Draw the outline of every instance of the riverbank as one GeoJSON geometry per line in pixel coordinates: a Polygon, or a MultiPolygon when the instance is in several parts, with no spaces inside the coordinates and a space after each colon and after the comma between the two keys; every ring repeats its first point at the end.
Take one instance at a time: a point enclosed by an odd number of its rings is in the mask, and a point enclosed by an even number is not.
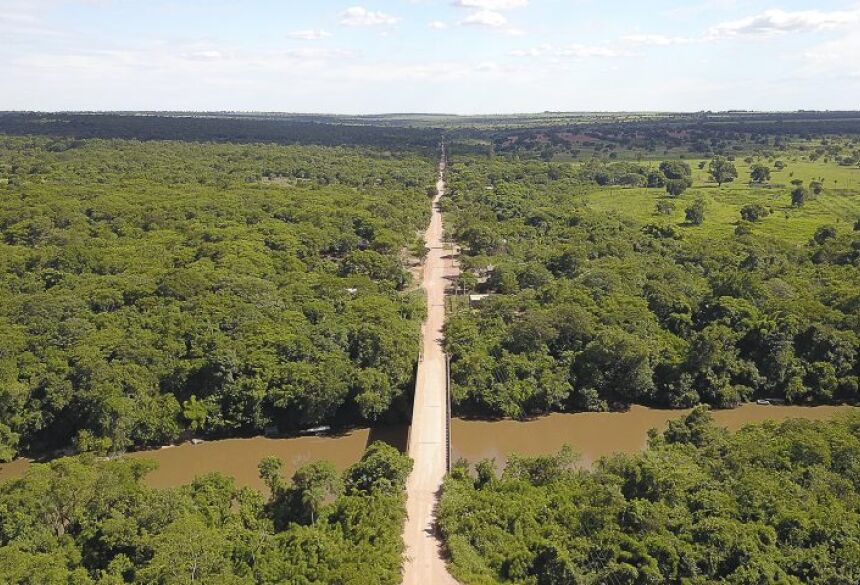
{"type": "MultiPolygon", "coordinates": [[[[691,410],[666,410],[634,405],[625,412],[601,412],[557,413],[526,421],[505,420],[489,421],[454,419],[452,429],[453,459],[464,458],[473,463],[483,459],[494,458],[499,466],[513,453],[530,456],[554,453],[567,443],[580,455],[579,465],[588,468],[601,457],[617,452],[634,453],[643,450],[647,443],[647,433],[650,428],[664,429],[668,421],[686,416],[691,410]]],[[[732,409],[712,411],[716,424],[734,431],[748,424],[769,420],[780,421],[792,418],[799,418],[819,420],[831,418],[841,413],[860,410],[854,406],[791,406],[748,403],[732,409]]]]}
{"type": "MultiPolygon", "coordinates": [[[[405,424],[386,427],[352,429],[339,434],[269,438],[261,436],[249,438],[236,438],[207,441],[197,444],[189,442],[174,446],[166,446],[159,449],[125,453],[121,457],[154,460],[159,467],[144,478],[145,484],[157,488],[166,488],[189,483],[197,476],[206,473],[219,472],[233,477],[238,485],[264,490],[264,484],[259,478],[257,465],[261,459],[267,456],[278,456],[284,463],[284,475],[288,478],[302,465],[319,460],[329,460],[341,471],[359,460],[369,444],[378,440],[385,442],[404,452],[408,428],[405,424]]],[[[0,481],[20,477],[33,464],[30,459],[22,458],[9,463],[0,464],[0,481]]]]}
{"type": "MultiPolygon", "coordinates": [[[[647,441],[647,431],[651,428],[663,429],[668,421],[686,416],[689,410],[662,410],[633,405],[628,411],[597,413],[557,413],[526,421],[505,420],[487,421],[456,418],[452,420],[452,447],[454,460],[462,457],[472,462],[494,457],[500,466],[513,453],[532,456],[553,453],[568,443],[581,455],[579,465],[588,468],[600,457],[616,452],[634,453],[643,449],[647,441]]],[[[320,459],[329,459],[341,470],[359,459],[367,445],[376,440],[382,440],[403,451],[407,445],[408,425],[353,429],[339,434],[275,438],[257,437],[214,440],[195,445],[190,442],[158,449],[128,453],[121,456],[155,460],[160,466],[144,479],[152,487],[165,488],[189,483],[199,474],[218,472],[234,477],[238,485],[262,488],[257,472],[257,463],[265,456],[276,455],[284,461],[287,477],[303,464],[320,459]]],[[[860,406],[766,406],[750,403],[731,409],[713,411],[715,423],[734,431],[747,424],[770,420],[779,421],[791,418],[820,420],[834,417],[843,412],[860,411],[860,406]]],[[[33,463],[30,459],[23,458],[0,465],[0,481],[22,476],[33,463]]]]}

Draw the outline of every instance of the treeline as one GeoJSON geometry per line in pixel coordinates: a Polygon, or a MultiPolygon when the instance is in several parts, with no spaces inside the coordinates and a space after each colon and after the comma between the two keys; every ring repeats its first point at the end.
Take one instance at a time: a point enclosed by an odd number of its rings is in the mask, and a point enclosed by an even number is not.
{"type": "Polygon", "coordinates": [[[524,128],[512,128],[500,123],[499,128],[478,132],[468,130],[449,134],[461,143],[451,147],[454,153],[469,153],[487,149],[478,147],[474,139],[480,135],[495,153],[529,156],[540,155],[547,159],[559,155],[576,157],[587,150],[589,156],[614,158],[620,154],[632,158],[634,150],[639,155],[676,149],[685,153],[707,157],[759,150],[784,151],[796,142],[850,142],[857,148],[860,131],[860,115],[856,112],[798,112],[794,113],[751,113],[640,115],[619,116],[615,119],[583,116],[582,120],[558,120],[554,123],[537,124],[524,128]]]}
{"type": "Polygon", "coordinates": [[[100,585],[142,584],[163,585],[306,585],[314,582],[354,585],[399,583],[403,546],[400,535],[405,517],[404,485],[413,461],[381,442],[371,445],[361,460],[341,475],[323,461],[300,468],[289,482],[280,477],[280,461],[269,457],[260,463],[261,475],[270,487],[268,498],[256,490],[236,487],[232,478],[217,474],[203,475],[189,485],[159,491],[143,486],[142,479],[154,464],[139,460],[96,461],[92,456],[62,459],[32,467],[23,478],[0,485],[0,583],[100,585]]]}
{"type": "Polygon", "coordinates": [[[856,414],[831,422],[790,421],[749,426],[733,435],[715,427],[702,406],[684,420],[673,421],[662,435],[653,433],[648,450],[638,455],[614,455],[599,462],[593,471],[573,471],[571,452],[536,458],[513,457],[499,478],[491,461],[478,462],[474,473],[461,461],[446,482],[440,510],[440,523],[455,575],[464,583],[513,583],[555,585],[578,583],[604,583],[616,585],[729,583],[739,584],[853,585],[860,580],[860,418],[856,414]]]}
{"type": "Polygon", "coordinates": [[[0,134],[19,135],[37,135],[83,139],[95,138],[110,139],[164,140],[197,141],[295,144],[332,146],[357,145],[396,149],[417,147],[435,149],[440,139],[440,132],[429,128],[422,129],[377,125],[351,120],[343,124],[336,118],[327,119],[316,117],[218,114],[174,113],[9,113],[0,113],[0,134]]]}
{"type": "Polygon", "coordinates": [[[27,137],[0,137],[0,461],[19,452],[74,445],[78,450],[108,453],[139,446],[164,444],[189,431],[217,435],[256,433],[271,427],[283,432],[318,424],[374,421],[406,413],[424,307],[421,295],[409,292],[410,276],[404,265],[405,254],[424,251],[418,234],[428,220],[427,189],[434,183],[434,161],[417,155],[351,148],[195,144],[182,142],[88,141],[27,137]]]}
{"type": "MultiPolygon", "coordinates": [[[[680,149],[705,156],[725,155],[762,147],[780,151],[792,142],[826,139],[853,140],[855,151],[860,133],[860,115],[856,112],[814,112],[768,113],[740,112],[681,114],[554,114],[462,117],[426,114],[366,116],[341,116],[222,112],[64,112],[48,113],[26,112],[0,112],[0,134],[19,135],[37,135],[69,139],[115,139],[205,141],[229,143],[269,143],[335,146],[358,145],[390,149],[417,148],[429,153],[435,151],[441,139],[448,140],[453,154],[496,152],[551,158],[556,155],[578,156],[587,150],[589,155],[614,157],[632,150],[652,153],[668,149],[680,149]]],[[[856,164],[856,158],[849,154],[847,165],[856,164]]]]}
{"type": "MultiPolygon", "coordinates": [[[[499,159],[456,159],[449,173],[450,196],[444,201],[453,235],[464,246],[466,271],[458,283],[459,290],[490,293],[478,310],[457,312],[447,323],[445,345],[450,354],[455,408],[465,414],[522,417],[558,410],[603,410],[635,403],[669,407],[690,407],[702,402],[726,408],[756,398],[772,398],[801,403],[857,400],[860,369],[860,224],[821,227],[807,245],[799,246],[761,235],[741,221],[734,237],[685,238],[681,226],[660,221],[660,204],[674,207],[674,199],[657,192],[654,221],[644,224],[622,214],[624,191],[618,194],[617,212],[594,209],[586,197],[593,184],[585,166],[499,159]]],[[[686,209],[689,226],[702,222],[704,208],[699,200],[686,209]]],[[[649,176],[634,172],[640,183],[649,176]]],[[[786,217],[802,212],[789,208],[786,217]]]]}

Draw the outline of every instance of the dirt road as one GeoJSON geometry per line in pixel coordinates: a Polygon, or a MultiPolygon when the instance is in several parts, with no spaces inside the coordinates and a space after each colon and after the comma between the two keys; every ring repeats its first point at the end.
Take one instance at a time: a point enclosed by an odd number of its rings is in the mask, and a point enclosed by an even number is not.
{"type": "Polygon", "coordinates": [[[456,275],[457,271],[454,261],[442,246],[442,215],[439,209],[439,201],[445,194],[444,172],[446,163],[443,155],[430,225],[425,234],[426,244],[430,250],[425,262],[422,285],[427,295],[428,315],[423,328],[423,360],[418,364],[412,422],[408,451],[414,462],[414,469],[407,482],[407,506],[408,518],[405,525],[404,536],[407,552],[403,581],[404,585],[457,584],[448,572],[441,551],[440,541],[436,538],[434,511],[443,479],[447,471],[446,419],[447,409],[445,357],[440,343],[445,316],[445,291],[448,277],[456,275]]]}

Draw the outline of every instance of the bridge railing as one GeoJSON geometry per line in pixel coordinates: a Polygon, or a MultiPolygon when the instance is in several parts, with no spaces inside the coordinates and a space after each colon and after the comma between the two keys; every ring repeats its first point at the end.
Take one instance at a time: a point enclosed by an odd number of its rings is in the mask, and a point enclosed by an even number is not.
{"type": "Polygon", "coordinates": [[[452,411],[451,388],[450,361],[450,356],[446,352],[445,356],[446,374],[446,464],[447,470],[450,474],[452,467],[452,448],[451,427],[452,411]]]}

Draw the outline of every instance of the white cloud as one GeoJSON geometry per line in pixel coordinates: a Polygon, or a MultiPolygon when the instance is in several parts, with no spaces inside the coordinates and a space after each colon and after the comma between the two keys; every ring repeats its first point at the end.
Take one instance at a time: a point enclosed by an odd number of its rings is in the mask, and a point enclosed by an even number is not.
{"type": "Polygon", "coordinates": [[[311,60],[327,61],[352,58],[356,55],[351,51],[340,49],[330,49],[314,47],[304,47],[300,48],[286,50],[283,54],[288,57],[311,60]]]}
{"type": "Polygon", "coordinates": [[[491,28],[509,35],[523,35],[524,31],[508,24],[508,18],[502,13],[514,9],[528,6],[530,0],[451,0],[454,6],[472,10],[468,15],[457,23],[461,26],[479,26],[491,28]]]}
{"type": "Polygon", "coordinates": [[[557,46],[546,44],[528,49],[511,51],[509,55],[516,57],[522,57],[537,58],[548,57],[556,59],[610,58],[616,57],[625,56],[625,53],[604,45],[595,45],[573,44],[562,46],[557,46]]]}
{"type": "Polygon", "coordinates": [[[17,24],[32,24],[38,22],[38,20],[33,14],[29,14],[16,12],[4,12],[0,14],[0,23],[17,24]]]}
{"type": "Polygon", "coordinates": [[[307,30],[299,30],[290,32],[287,36],[294,39],[311,41],[324,39],[332,36],[331,33],[324,30],[316,29],[309,29],[307,30]]]}
{"type": "Polygon", "coordinates": [[[678,37],[655,34],[635,34],[622,37],[622,41],[632,45],[659,46],[667,46],[692,43],[694,39],[687,37],[678,37]]]}
{"type": "Polygon", "coordinates": [[[735,8],[739,4],[740,0],[704,0],[701,2],[685,3],[681,5],[665,10],[661,13],[669,17],[685,19],[694,18],[706,13],[718,11],[724,11],[735,8]]]}
{"type": "Polygon", "coordinates": [[[814,78],[819,77],[823,74],[834,75],[843,75],[851,77],[860,76],[860,35],[848,35],[841,38],[829,41],[815,46],[806,51],[802,56],[805,62],[804,73],[814,78]]]}
{"type": "Polygon", "coordinates": [[[383,25],[388,26],[395,25],[401,18],[379,11],[372,11],[360,6],[352,6],[340,14],[340,25],[355,27],[370,26],[378,26],[383,25]]]}
{"type": "MultiPolygon", "coordinates": [[[[308,23],[281,31],[283,46],[266,49],[250,38],[227,43],[212,38],[190,6],[160,2],[166,15],[189,29],[188,41],[166,40],[154,29],[124,36],[96,19],[85,27],[71,26],[54,8],[90,0],[0,0],[0,109],[245,109],[365,112],[392,110],[523,111],[551,109],[719,109],[731,107],[773,109],[854,107],[860,89],[860,0],[845,0],[842,5],[807,2],[802,10],[789,7],[805,4],[773,2],[784,10],[763,12],[740,0],[690,0],[702,4],[735,5],[730,12],[708,13],[677,27],[660,12],[661,20],[640,20],[641,29],[631,28],[585,40],[563,23],[516,18],[540,3],[517,0],[402,0],[421,6],[418,28],[459,30],[464,47],[460,57],[423,45],[414,47],[390,42],[361,51],[371,39],[344,37],[342,51],[319,39],[344,36],[336,21],[349,20],[352,26],[372,26],[362,32],[399,35],[397,2],[372,4],[366,0],[344,0],[330,15],[336,24],[308,23]],[[761,70],[756,59],[728,62],[720,51],[707,51],[706,43],[732,43],[747,39],[767,39],[782,34],[782,40],[804,37],[790,43],[761,43],[755,50],[773,66],[761,70]],[[644,59],[627,59],[649,52],[659,53],[671,85],[650,73],[644,59]],[[513,34],[515,26],[534,26],[535,40],[492,39],[490,46],[482,36],[513,34]],[[473,26],[456,29],[468,17],[481,12],[499,15],[474,17],[473,26]],[[700,55],[710,58],[712,66],[702,69],[700,55]],[[534,87],[552,87],[552,92],[535,92],[534,87]],[[480,49],[495,49],[485,56],[480,49]]],[[[597,14],[577,23],[582,29],[611,18],[616,9],[604,3],[597,14]]],[[[562,6],[583,0],[550,0],[547,4],[562,6]]],[[[204,5],[206,0],[189,0],[188,5],[204,5]]],[[[128,0],[101,0],[121,5],[128,0]]]]}
{"type": "Polygon", "coordinates": [[[860,11],[836,11],[826,12],[818,10],[796,11],[791,12],[778,9],[772,9],[759,14],[742,19],[719,24],[711,28],[708,32],[708,36],[714,38],[745,36],[771,36],[793,32],[813,32],[841,27],[852,24],[860,20],[860,11]]]}
{"type": "Polygon", "coordinates": [[[31,5],[24,3],[7,0],[7,5],[0,1],[3,5],[0,12],[0,38],[6,39],[22,39],[42,37],[56,37],[63,36],[63,31],[53,28],[45,24],[40,10],[45,8],[35,2],[31,5]]]}
{"type": "Polygon", "coordinates": [[[60,72],[97,78],[114,76],[120,78],[133,79],[137,76],[151,75],[160,78],[175,76],[228,84],[232,81],[246,79],[260,81],[262,76],[273,74],[305,75],[321,71],[320,66],[325,66],[325,71],[348,67],[356,59],[356,54],[350,51],[310,46],[278,51],[245,51],[238,49],[225,49],[186,47],[175,47],[161,42],[118,51],[84,51],[72,53],[43,53],[31,54],[12,61],[12,66],[31,71],[50,71],[52,76],[60,72]]]}
{"type": "Polygon", "coordinates": [[[508,19],[503,12],[528,6],[530,0],[452,0],[451,5],[472,10],[466,17],[457,23],[461,26],[478,26],[491,28],[509,35],[523,35],[524,31],[508,24],[508,19]]]}
{"type": "Polygon", "coordinates": [[[487,61],[483,62],[477,63],[474,67],[476,71],[487,72],[495,72],[501,70],[502,68],[497,62],[491,61],[487,61]]]}
{"type": "Polygon", "coordinates": [[[216,61],[224,58],[224,54],[218,50],[201,50],[183,54],[183,57],[190,60],[209,61],[216,61]]]}
{"type": "Polygon", "coordinates": [[[503,11],[528,6],[529,0],[455,0],[453,5],[466,8],[475,8],[483,10],[496,11],[503,11]]]}
{"type": "Polygon", "coordinates": [[[494,28],[504,27],[508,22],[507,18],[501,13],[490,10],[479,10],[469,15],[459,23],[462,25],[473,26],[484,26],[494,28]]]}
{"type": "Polygon", "coordinates": [[[550,48],[548,45],[542,45],[544,46],[525,49],[512,50],[509,53],[510,56],[519,57],[540,57],[545,56],[550,48]]]}

